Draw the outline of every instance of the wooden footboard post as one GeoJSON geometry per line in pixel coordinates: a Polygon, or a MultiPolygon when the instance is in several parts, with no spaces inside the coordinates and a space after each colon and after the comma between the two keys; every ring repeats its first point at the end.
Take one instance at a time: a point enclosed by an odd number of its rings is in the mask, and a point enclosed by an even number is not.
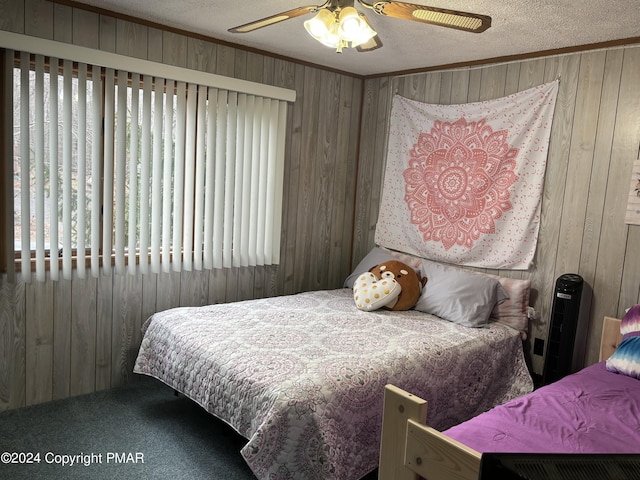
{"type": "Polygon", "coordinates": [[[385,388],[379,469],[378,480],[418,480],[418,475],[404,466],[404,460],[408,420],[410,419],[422,424],[426,424],[426,417],[427,405],[426,401],[410,394],[399,388],[389,384],[385,388]]]}

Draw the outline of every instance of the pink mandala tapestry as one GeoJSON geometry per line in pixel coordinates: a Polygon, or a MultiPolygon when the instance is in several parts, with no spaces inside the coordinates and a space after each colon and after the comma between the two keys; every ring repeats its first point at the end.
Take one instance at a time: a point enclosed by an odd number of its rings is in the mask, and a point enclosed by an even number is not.
{"type": "Polygon", "coordinates": [[[389,248],[449,263],[490,268],[527,269],[534,257],[539,227],[540,207],[551,125],[558,85],[556,81],[496,100],[459,105],[434,105],[414,101],[398,96],[393,100],[386,171],[378,223],[376,229],[376,243],[389,248]]]}

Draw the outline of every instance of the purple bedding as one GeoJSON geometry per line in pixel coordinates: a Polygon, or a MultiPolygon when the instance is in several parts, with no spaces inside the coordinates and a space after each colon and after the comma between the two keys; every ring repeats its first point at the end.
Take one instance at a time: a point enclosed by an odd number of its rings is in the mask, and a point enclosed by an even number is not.
{"type": "Polygon", "coordinates": [[[538,389],[530,394],[507,403],[443,432],[448,436],[480,452],[579,453],[640,453],[640,381],[630,377],[606,371],[604,361],[585,368],[554,383],[538,389]]]}
{"type": "Polygon", "coordinates": [[[356,309],[350,288],[191,308],[178,308],[155,314],[145,324],[145,332],[134,370],[162,380],[229,424],[248,440],[241,453],[258,479],[358,479],[374,469],[378,462],[384,385],[391,382],[429,400],[431,421],[444,429],[497,405],[531,391],[532,382],[525,365],[519,331],[497,323],[485,328],[467,328],[415,310],[396,312],[386,311],[366,312],[356,309]]]}

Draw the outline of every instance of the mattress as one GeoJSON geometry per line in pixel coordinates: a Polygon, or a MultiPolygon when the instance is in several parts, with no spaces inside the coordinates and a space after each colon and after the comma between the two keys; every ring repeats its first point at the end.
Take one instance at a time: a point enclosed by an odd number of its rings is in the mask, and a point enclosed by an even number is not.
{"type": "Polygon", "coordinates": [[[399,312],[386,311],[364,312],[355,307],[351,289],[338,289],[201,307],[178,308],[154,314],[143,326],[144,335],[134,371],[154,377],[181,392],[230,425],[248,440],[241,453],[258,479],[358,479],[376,468],[378,461],[384,385],[391,382],[428,400],[430,420],[439,428],[446,428],[532,390],[532,381],[525,364],[519,331],[495,322],[484,328],[467,328],[415,310],[399,312]]]}
{"type": "Polygon", "coordinates": [[[640,453],[640,380],[607,371],[603,361],[585,368],[556,382],[540,388],[528,395],[497,407],[460,425],[455,426],[442,433],[480,452],[528,453],[640,453]]]}

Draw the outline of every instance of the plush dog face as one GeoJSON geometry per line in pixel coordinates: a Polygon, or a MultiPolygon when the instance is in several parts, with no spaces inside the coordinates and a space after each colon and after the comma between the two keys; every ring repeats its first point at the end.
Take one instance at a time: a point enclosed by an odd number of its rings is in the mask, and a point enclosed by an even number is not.
{"type": "Polygon", "coordinates": [[[391,278],[395,279],[400,285],[402,289],[394,306],[383,307],[392,310],[407,310],[412,308],[417,302],[420,296],[422,288],[426,283],[427,279],[419,276],[414,269],[402,262],[393,260],[381,263],[375,266],[370,270],[378,279],[391,278]]]}

